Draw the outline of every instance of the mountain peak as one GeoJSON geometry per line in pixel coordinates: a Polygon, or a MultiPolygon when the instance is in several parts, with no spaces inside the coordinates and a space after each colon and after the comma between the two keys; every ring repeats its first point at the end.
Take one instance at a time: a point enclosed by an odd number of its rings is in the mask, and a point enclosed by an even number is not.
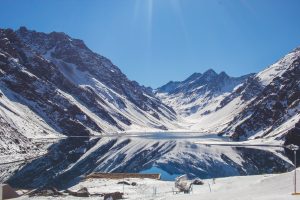
{"type": "Polygon", "coordinates": [[[28,31],[27,27],[23,26],[19,26],[21,27],[16,31],[25,32],[27,32],[28,31]]]}
{"type": "Polygon", "coordinates": [[[213,69],[209,69],[202,74],[205,76],[217,75],[217,74],[213,69]]]}
{"type": "Polygon", "coordinates": [[[25,26],[21,26],[18,30],[15,31],[23,41],[23,42],[31,44],[31,43],[35,43],[34,45],[46,48],[46,50],[50,50],[48,48],[53,48],[53,46],[58,44],[60,43],[69,44],[67,43],[74,45],[72,46],[78,47],[81,49],[88,49],[88,48],[82,40],[73,38],[67,34],[63,32],[58,32],[54,31],[48,34],[47,33],[39,32],[32,30],[27,29],[25,26]]]}
{"type": "Polygon", "coordinates": [[[223,92],[228,92],[232,90],[235,86],[239,84],[245,80],[250,76],[246,75],[241,77],[234,78],[236,77],[231,77],[228,75],[223,71],[219,74],[217,73],[212,69],[208,69],[208,70],[203,73],[204,74],[198,73],[193,73],[193,74],[183,81],[170,82],[161,87],[157,88],[157,93],[162,93],[175,94],[182,93],[188,96],[190,92],[194,92],[196,91],[200,93],[209,91],[212,93],[211,94],[223,92]],[[199,90],[203,90],[202,92],[199,90]]]}
{"type": "Polygon", "coordinates": [[[187,83],[196,79],[197,78],[202,76],[202,74],[200,73],[194,73],[182,82],[187,83]]]}
{"type": "Polygon", "coordinates": [[[221,71],[219,75],[225,76],[229,76],[228,75],[226,72],[222,71],[222,73],[221,71]]]}
{"type": "Polygon", "coordinates": [[[49,36],[55,38],[53,39],[63,40],[67,39],[71,39],[72,38],[65,33],[63,32],[51,32],[49,35],[49,36]]]}
{"type": "Polygon", "coordinates": [[[300,51],[300,46],[299,46],[292,51],[293,52],[295,52],[300,51]]]}

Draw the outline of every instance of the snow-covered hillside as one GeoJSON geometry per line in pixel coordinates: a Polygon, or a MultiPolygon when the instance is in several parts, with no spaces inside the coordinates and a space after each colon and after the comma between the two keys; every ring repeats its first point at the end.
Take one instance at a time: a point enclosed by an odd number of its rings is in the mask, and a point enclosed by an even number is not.
{"type": "Polygon", "coordinates": [[[61,134],[70,135],[82,135],[106,133],[135,130],[167,130],[184,129],[228,135],[235,139],[244,139],[270,136],[280,139],[299,122],[299,48],[295,50],[265,70],[255,75],[248,75],[236,78],[230,77],[224,72],[218,74],[211,69],[202,74],[195,73],[183,82],[171,82],[157,89],[155,96],[150,90],[127,79],[123,73],[107,59],[89,50],[81,40],[74,39],[63,33],[52,32],[48,34],[31,31],[21,26],[20,30],[0,29],[0,55],[1,109],[3,114],[2,119],[21,134],[26,137],[42,137],[46,135],[50,137],[61,134]]]}
{"type": "Polygon", "coordinates": [[[4,113],[3,120],[23,134],[28,137],[58,134],[73,135],[81,135],[117,132],[128,130],[137,130],[144,129],[163,130],[177,128],[175,112],[169,107],[165,105],[148,90],[137,83],[129,80],[121,71],[106,58],[95,53],[86,47],[83,41],[74,39],[63,33],[52,32],[48,34],[27,30],[24,26],[16,31],[5,29],[0,29],[0,63],[1,109],[4,113]]]}
{"type": "MultiPolygon", "coordinates": [[[[299,196],[292,195],[293,191],[293,173],[278,174],[271,174],[252,176],[240,176],[214,179],[204,179],[204,185],[194,185],[193,190],[191,194],[175,194],[174,191],[176,191],[174,182],[170,181],[164,181],[149,179],[125,179],[124,181],[131,183],[133,182],[137,184],[136,186],[128,185],[118,184],[119,180],[95,179],[88,179],[82,182],[81,182],[70,188],[71,191],[77,191],[85,186],[91,194],[118,192],[124,192],[124,198],[131,200],[141,200],[139,199],[148,200],[152,199],[163,200],[197,200],[201,199],[210,200],[223,200],[225,199],[238,200],[294,200],[299,199],[299,196]]],[[[44,200],[49,199],[57,199],[60,197],[42,197],[30,197],[34,199],[44,200]]],[[[79,198],[81,197],[76,197],[76,199],[103,199],[97,195],[86,198],[88,197],[79,198]]],[[[66,196],[62,199],[74,199],[74,196],[66,196]]],[[[28,198],[28,196],[24,196],[16,199],[22,200],[28,198]]],[[[296,191],[300,190],[299,184],[296,191]]]]}
{"type": "Polygon", "coordinates": [[[200,117],[208,114],[214,110],[224,98],[226,96],[232,92],[234,88],[244,82],[252,74],[243,76],[238,78],[228,76],[224,71],[219,74],[217,74],[214,70],[210,69],[203,73],[195,73],[182,82],[170,82],[156,90],[156,95],[161,98],[164,103],[171,106],[176,110],[178,114],[184,117],[190,117],[195,116],[200,117]]]}
{"type": "Polygon", "coordinates": [[[203,74],[194,74],[183,82],[171,82],[157,89],[157,96],[162,99],[164,103],[170,105],[180,114],[181,124],[185,124],[188,129],[203,132],[211,132],[229,136],[234,139],[239,140],[244,140],[258,138],[272,138],[278,140],[286,140],[287,136],[292,139],[286,143],[293,143],[300,127],[300,49],[298,48],[285,56],[277,62],[256,75],[246,76],[239,78],[230,78],[223,73],[217,74],[211,70],[209,70],[203,74]]]}
{"type": "MultiPolygon", "coordinates": [[[[285,56],[277,62],[258,74],[243,85],[240,89],[234,92],[230,98],[240,98],[243,104],[247,105],[241,112],[237,113],[233,120],[229,123],[227,128],[223,131],[231,135],[233,139],[273,138],[279,140],[285,140],[287,135],[292,134],[299,131],[300,119],[300,49],[298,48],[285,56]],[[261,88],[253,93],[253,85],[258,86],[261,88]]],[[[289,143],[295,143],[298,141],[286,141],[289,143]]]]}

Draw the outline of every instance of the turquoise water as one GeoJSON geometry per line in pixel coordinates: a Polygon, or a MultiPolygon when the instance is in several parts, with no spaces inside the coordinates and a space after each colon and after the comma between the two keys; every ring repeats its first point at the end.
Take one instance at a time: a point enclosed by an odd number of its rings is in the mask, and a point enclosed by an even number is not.
{"type": "Polygon", "coordinates": [[[156,173],[157,175],[157,173],[161,174],[161,180],[168,181],[174,181],[176,177],[181,176],[178,174],[170,174],[167,172],[157,167],[154,166],[146,170],[141,171],[140,173],[149,174],[156,173]]]}

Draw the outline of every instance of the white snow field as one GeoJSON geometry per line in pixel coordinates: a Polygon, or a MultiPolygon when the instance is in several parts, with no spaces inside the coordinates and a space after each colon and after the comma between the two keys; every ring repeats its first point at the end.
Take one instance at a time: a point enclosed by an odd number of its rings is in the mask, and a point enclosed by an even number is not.
{"type": "MultiPolygon", "coordinates": [[[[140,200],[154,199],[161,200],[199,200],[203,199],[208,200],[223,200],[227,199],[234,200],[290,200],[299,199],[300,196],[292,195],[293,191],[293,172],[288,173],[280,174],[273,174],[250,176],[240,176],[215,179],[214,184],[212,179],[208,179],[204,180],[204,185],[199,186],[195,185],[193,186],[193,190],[191,194],[182,194],[184,193],[177,194],[172,191],[176,191],[173,181],[164,181],[149,179],[125,179],[128,183],[136,182],[137,186],[117,184],[120,180],[94,179],[89,179],[79,183],[71,188],[69,189],[76,191],[85,186],[91,194],[117,192],[124,192],[125,199],[140,200]]],[[[95,196],[87,198],[82,198],[70,196],[65,196],[61,197],[32,197],[32,199],[93,199],[101,199],[104,197],[95,196]]],[[[21,200],[28,199],[28,195],[17,199],[21,200]]],[[[296,189],[300,190],[300,186],[296,189]]]]}

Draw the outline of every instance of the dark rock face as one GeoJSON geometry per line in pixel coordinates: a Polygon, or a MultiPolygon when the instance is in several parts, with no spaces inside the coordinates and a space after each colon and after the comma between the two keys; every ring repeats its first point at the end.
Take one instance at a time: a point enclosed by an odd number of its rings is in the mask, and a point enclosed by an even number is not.
{"type": "Polygon", "coordinates": [[[125,194],[119,192],[115,192],[113,193],[109,193],[104,195],[104,200],[114,200],[123,199],[123,195],[125,194]]]}
{"type": "Polygon", "coordinates": [[[94,132],[121,131],[136,123],[132,118],[137,114],[145,116],[145,123],[149,124],[149,128],[168,129],[160,120],[163,119],[170,122],[176,119],[176,114],[171,108],[165,105],[151,93],[149,89],[138,85],[135,81],[131,81],[114,65],[106,58],[93,52],[80,40],[74,39],[63,33],[54,32],[47,34],[28,30],[23,26],[19,30],[15,31],[8,29],[0,29],[0,80],[2,87],[12,92],[21,103],[26,105],[58,132],[67,135],[88,135],[94,132]],[[129,113],[125,116],[124,112],[129,113]]]}
{"type": "Polygon", "coordinates": [[[214,104],[216,100],[220,102],[219,97],[229,95],[234,89],[236,87],[245,81],[254,74],[249,74],[244,76],[238,77],[230,77],[224,72],[217,74],[214,70],[210,69],[203,73],[195,73],[182,82],[177,81],[176,83],[172,81],[161,87],[156,90],[157,96],[161,98],[166,104],[170,103],[174,107],[178,114],[184,116],[184,117],[199,113],[202,115],[207,115],[215,110],[220,108],[231,100],[231,98],[227,97],[228,100],[224,99],[218,108],[214,108],[206,109],[210,105],[214,104]]]}
{"type": "MultiPolygon", "coordinates": [[[[121,72],[119,68],[112,64],[110,60],[93,52],[85,46],[85,44],[80,40],[71,38],[65,34],[53,32],[48,35],[43,33],[38,33],[33,31],[23,30],[21,29],[16,32],[19,37],[23,42],[32,47],[38,47],[33,49],[42,55],[49,54],[45,57],[48,57],[50,61],[57,63],[58,60],[68,64],[70,63],[76,65],[79,70],[83,72],[87,72],[92,75],[98,80],[112,90],[121,95],[124,96],[139,108],[145,111],[149,111],[152,110],[157,112],[161,111],[158,109],[165,109],[159,100],[154,98],[153,94],[149,92],[150,90],[141,86],[136,81],[129,81],[125,75],[121,72]],[[143,94],[146,93],[153,98],[154,100],[143,94]]],[[[63,67],[67,70],[71,71],[67,65],[63,67]]],[[[174,114],[171,110],[167,110],[170,114],[174,114]]],[[[122,101],[119,97],[118,101],[122,103],[122,101]]],[[[164,115],[162,111],[160,114],[164,115]]]]}
{"type": "Polygon", "coordinates": [[[234,140],[243,140],[259,138],[272,138],[276,140],[284,140],[292,137],[292,132],[297,128],[293,126],[299,122],[300,104],[300,50],[297,48],[272,65],[261,72],[237,78],[230,77],[224,72],[218,74],[212,70],[209,70],[203,74],[197,73],[194,74],[184,81],[180,82],[171,82],[157,89],[158,97],[162,98],[165,103],[174,106],[180,115],[187,118],[187,121],[197,119],[202,120],[207,123],[212,122],[209,130],[205,129],[205,124],[200,123],[194,127],[209,131],[216,131],[220,135],[230,136],[234,140]],[[212,120],[224,119],[216,122],[212,120]]]}
{"type": "Polygon", "coordinates": [[[220,103],[216,110],[222,109],[223,108],[231,101],[235,98],[241,96],[241,100],[245,102],[249,101],[250,100],[260,94],[264,88],[261,84],[260,84],[258,79],[252,75],[253,76],[251,76],[243,82],[244,83],[229,95],[224,98],[220,103]]]}
{"type": "Polygon", "coordinates": [[[193,74],[185,80],[181,82],[174,82],[172,81],[163,86],[158,88],[157,91],[159,93],[166,93],[170,95],[179,94],[177,93],[182,93],[186,96],[189,96],[193,94],[197,94],[199,96],[208,93],[212,96],[214,96],[221,93],[228,92],[232,91],[236,86],[244,81],[253,74],[243,76],[236,78],[228,76],[224,71],[219,74],[217,74],[214,70],[210,69],[203,73],[204,74],[198,73],[193,74]]]}
{"type": "MultiPolygon", "coordinates": [[[[245,83],[243,87],[244,89],[242,97],[251,95],[253,99],[241,113],[239,113],[231,123],[231,125],[243,120],[234,130],[232,138],[237,140],[246,139],[255,133],[262,130],[267,130],[259,137],[266,137],[278,127],[285,123],[300,112],[300,57],[299,57],[293,61],[293,62],[287,71],[286,71],[279,77],[275,77],[272,82],[263,88],[254,87],[256,88],[249,91],[245,88],[253,88],[253,85],[259,85],[257,84],[253,84],[254,80],[249,83],[245,83]]],[[[299,119],[295,127],[288,131],[285,137],[279,134],[278,136],[274,135],[277,140],[286,140],[287,143],[294,143],[300,144],[296,139],[292,142],[291,139],[296,131],[299,119]]],[[[246,100],[249,98],[243,98],[246,100]]]]}
{"type": "MultiPolygon", "coordinates": [[[[28,157],[47,151],[44,144],[35,144],[28,136],[33,139],[50,135],[59,134],[70,136],[84,136],[103,133],[121,131],[135,127],[143,127],[167,130],[176,120],[176,113],[169,107],[165,105],[153,94],[151,89],[141,86],[137,82],[128,80],[122,72],[106,58],[93,52],[87,48],[83,41],[74,39],[63,33],[53,32],[49,34],[28,30],[24,26],[16,31],[9,29],[0,29],[0,145],[0,154],[5,156],[19,154],[28,157]]],[[[67,146],[56,146],[49,150],[57,156],[69,146],[73,149],[80,148],[83,144],[75,140],[69,140],[70,144],[64,144],[67,146]]],[[[19,166],[17,165],[9,169],[0,167],[1,174],[0,179],[4,180],[12,174],[19,166]]],[[[67,164],[80,158],[80,154],[68,153],[68,157],[61,157],[67,164]]],[[[29,175],[33,177],[43,176],[43,173],[49,173],[52,177],[54,172],[61,171],[53,168],[50,172],[37,171],[36,175],[31,171],[29,175]]],[[[42,168],[44,160],[39,163],[34,163],[45,170],[51,168],[50,164],[46,168],[42,168]]],[[[15,158],[9,158],[9,162],[15,158]]],[[[51,163],[57,163],[55,159],[51,163]]],[[[27,182],[26,177],[23,181],[27,182]]],[[[47,156],[43,159],[47,160],[47,156]]],[[[64,162],[60,166],[64,166],[64,162]]]]}
{"type": "MultiPolygon", "coordinates": [[[[103,130],[88,117],[85,121],[80,121],[76,120],[75,115],[84,115],[83,111],[63,96],[59,89],[74,93],[76,86],[69,81],[57,70],[56,66],[46,60],[37,54],[31,51],[18,39],[16,34],[10,30],[1,30],[1,38],[7,38],[8,42],[0,46],[1,49],[7,49],[7,51],[2,53],[6,56],[2,57],[5,62],[0,65],[2,72],[0,75],[1,82],[9,89],[19,96],[21,102],[29,107],[39,115],[44,115],[47,122],[53,126],[58,131],[68,135],[89,135],[89,131],[85,128],[88,127],[95,131],[100,132],[103,130]],[[12,53],[15,57],[10,57],[12,53]],[[25,54],[34,54],[29,56],[25,54]]],[[[79,92],[82,94],[86,93],[83,89],[79,92]]]]}
{"type": "MultiPolygon", "coordinates": [[[[23,136],[18,130],[13,127],[8,123],[6,121],[3,117],[0,116],[0,143],[1,141],[0,150],[0,154],[5,156],[6,155],[11,155],[15,153],[25,154],[31,151],[38,151],[38,147],[37,146],[33,144],[31,140],[23,136]]],[[[1,168],[0,171],[1,173],[1,168]]]]}

